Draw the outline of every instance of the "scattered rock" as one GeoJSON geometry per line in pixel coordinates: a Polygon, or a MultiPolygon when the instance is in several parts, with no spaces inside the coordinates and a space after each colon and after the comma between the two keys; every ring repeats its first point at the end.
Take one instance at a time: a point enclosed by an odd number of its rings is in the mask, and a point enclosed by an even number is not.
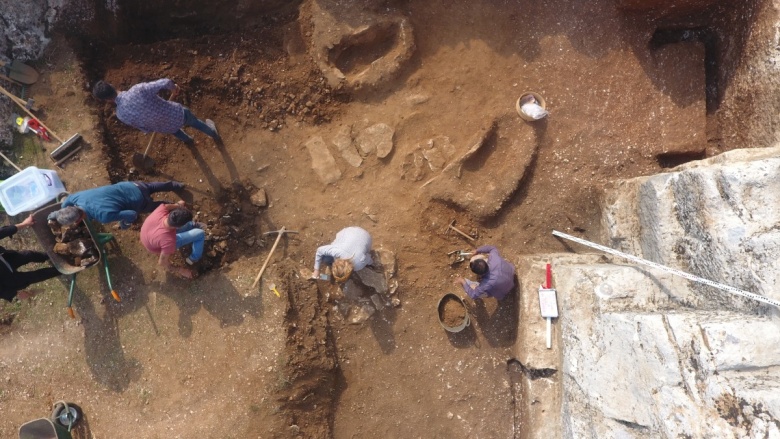
{"type": "Polygon", "coordinates": [[[343,284],[342,288],[342,292],[345,298],[352,301],[357,301],[363,297],[363,290],[353,279],[349,279],[343,284]]]}
{"type": "Polygon", "coordinates": [[[332,142],[341,153],[342,157],[353,167],[359,167],[362,163],[362,157],[358,153],[354,144],[351,132],[351,125],[344,125],[339,130],[332,142]]]}
{"type": "Polygon", "coordinates": [[[376,224],[377,220],[376,215],[372,214],[367,206],[362,212],[365,215],[372,221],[376,224]]]}
{"type": "Polygon", "coordinates": [[[386,294],[388,290],[384,271],[375,270],[368,267],[353,273],[353,275],[364,285],[372,289],[377,293],[386,294]]]}
{"type": "Polygon", "coordinates": [[[381,266],[386,278],[389,279],[394,276],[395,276],[397,267],[395,253],[389,250],[382,248],[373,250],[371,255],[375,266],[381,266]]]}
{"type": "Polygon", "coordinates": [[[425,159],[422,153],[418,150],[406,155],[401,166],[402,171],[401,176],[402,179],[407,179],[413,181],[421,181],[425,176],[426,170],[424,165],[425,159]]]}
{"type": "Polygon", "coordinates": [[[369,319],[376,311],[374,307],[366,303],[360,306],[356,306],[351,308],[350,312],[349,323],[354,324],[359,324],[363,323],[369,319]]]}
{"type": "Polygon", "coordinates": [[[324,184],[333,184],[341,178],[341,172],[336,165],[335,160],[331,154],[322,138],[317,136],[308,140],[305,145],[312,159],[312,167],[324,184]]]}
{"type": "Polygon", "coordinates": [[[386,307],[386,304],[384,299],[378,294],[373,294],[370,298],[375,308],[380,311],[386,307]]]}
{"type": "Polygon", "coordinates": [[[268,203],[267,196],[265,189],[261,188],[250,197],[250,200],[252,204],[258,207],[266,207],[268,203]]]}
{"type": "Polygon", "coordinates": [[[455,152],[455,148],[450,141],[449,137],[445,136],[438,136],[427,141],[426,146],[421,148],[422,154],[427,161],[429,168],[433,171],[440,171],[445,167],[447,160],[453,156],[455,152]]]}
{"type": "Polygon", "coordinates": [[[418,105],[426,102],[430,99],[430,95],[420,94],[414,94],[412,95],[411,95],[406,98],[407,102],[408,102],[413,105],[418,105]]]}
{"type": "Polygon", "coordinates": [[[393,142],[394,130],[386,124],[382,123],[378,123],[367,128],[359,134],[357,140],[361,153],[365,156],[371,153],[376,152],[378,158],[383,158],[390,154],[393,148],[393,142]]]}

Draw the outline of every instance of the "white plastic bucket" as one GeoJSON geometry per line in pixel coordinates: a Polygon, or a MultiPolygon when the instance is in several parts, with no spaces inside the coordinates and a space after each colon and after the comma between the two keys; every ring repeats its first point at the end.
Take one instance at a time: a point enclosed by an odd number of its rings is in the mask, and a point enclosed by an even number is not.
{"type": "Polygon", "coordinates": [[[32,211],[55,200],[60,193],[65,192],[65,188],[55,171],[42,169],[31,166],[0,183],[0,202],[8,215],[13,216],[23,212],[32,211]]]}

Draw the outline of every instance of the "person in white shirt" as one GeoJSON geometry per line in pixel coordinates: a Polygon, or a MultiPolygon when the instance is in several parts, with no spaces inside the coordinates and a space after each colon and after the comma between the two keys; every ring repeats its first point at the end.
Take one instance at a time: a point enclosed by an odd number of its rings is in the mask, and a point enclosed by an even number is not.
{"type": "Polygon", "coordinates": [[[344,282],[349,278],[353,271],[358,271],[373,263],[370,253],[373,240],[367,231],[359,227],[347,227],[338,232],[334,241],[330,244],[318,247],[315,258],[314,270],[311,277],[316,280],[319,276],[321,264],[332,265],[332,272],[336,282],[344,282]]]}

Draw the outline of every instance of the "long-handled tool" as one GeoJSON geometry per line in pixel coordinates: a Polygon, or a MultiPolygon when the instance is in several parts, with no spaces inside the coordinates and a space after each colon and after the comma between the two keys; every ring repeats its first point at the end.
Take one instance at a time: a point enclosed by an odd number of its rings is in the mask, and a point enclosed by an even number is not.
{"type": "Polygon", "coordinates": [[[148,156],[148,152],[155,138],[156,132],[152,132],[150,139],[145,150],[143,154],[137,152],[133,154],[132,160],[133,166],[143,172],[148,172],[154,167],[155,163],[154,159],[152,157],[148,156]]]}
{"type": "Polygon", "coordinates": [[[448,234],[450,230],[452,230],[473,242],[477,241],[476,240],[475,238],[465,233],[454,226],[455,222],[454,218],[449,224],[446,230],[445,229],[445,234],[448,234]]]}
{"type": "Polygon", "coordinates": [[[27,107],[27,102],[14,95],[4,88],[0,86],[0,92],[10,99],[33,119],[61,144],[55,150],[50,153],[50,157],[59,164],[78,150],[81,146],[76,143],[81,139],[81,135],[77,133],[70,137],[67,141],[63,141],[61,137],[40,121],[27,107]],[[74,149],[72,148],[78,146],[74,149]]]}
{"type": "MultiPolygon", "coordinates": [[[[148,156],[148,152],[155,138],[155,132],[153,132],[145,150],[143,154],[137,152],[133,154],[132,160],[133,166],[143,172],[148,172],[154,167],[155,163],[154,159],[152,157],[148,156]]],[[[173,99],[176,95],[176,91],[171,93],[168,99],[169,101],[173,99]]]]}
{"type": "Polygon", "coordinates": [[[31,85],[38,81],[39,73],[32,67],[16,60],[13,60],[9,63],[7,63],[0,61],[0,72],[6,77],[18,83],[26,85],[31,85]]]}
{"type": "Polygon", "coordinates": [[[278,235],[270,251],[268,256],[255,279],[252,285],[253,290],[255,288],[264,272],[271,257],[283,235],[286,233],[299,233],[296,231],[287,230],[283,226],[280,230],[276,231],[272,231],[264,233],[264,235],[268,235],[276,233],[278,235]]]}
{"type": "Polygon", "coordinates": [[[12,166],[18,171],[21,172],[22,170],[13,162],[6,156],[1,152],[0,153],[0,157],[1,157],[8,163],[12,166]]]}
{"type": "Polygon", "coordinates": [[[552,342],[551,337],[551,319],[559,317],[556,296],[556,290],[552,288],[551,264],[546,264],[546,281],[545,285],[539,287],[539,300],[542,317],[547,319],[546,344],[547,349],[551,349],[552,342]]]}

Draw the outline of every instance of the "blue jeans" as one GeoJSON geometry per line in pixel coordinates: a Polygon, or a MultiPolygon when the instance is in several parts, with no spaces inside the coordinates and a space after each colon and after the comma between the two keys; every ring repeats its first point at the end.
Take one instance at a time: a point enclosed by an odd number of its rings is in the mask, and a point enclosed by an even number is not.
{"type": "Polygon", "coordinates": [[[177,229],[176,238],[176,245],[177,249],[189,244],[192,244],[192,251],[189,257],[192,262],[198,261],[202,256],[205,239],[205,233],[202,229],[196,228],[194,223],[191,221],[177,229]]]}
{"type": "MultiPolygon", "coordinates": [[[[193,114],[189,109],[185,107],[184,112],[185,119],[184,122],[184,126],[192,127],[208,135],[216,140],[218,138],[217,133],[202,121],[195,116],[193,114]]],[[[192,143],[194,140],[180,128],[178,131],[174,133],[174,136],[186,143],[192,143]]]]}
{"type": "MultiPolygon", "coordinates": [[[[136,181],[132,183],[141,191],[143,198],[143,205],[140,212],[149,213],[153,211],[162,204],[168,204],[164,201],[155,201],[151,198],[151,194],[162,192],[172,192],[182,189],[184,185],[182,183],[174,181],[162,182],[146,182],[136,181]]],[[[130,222],[134,222],[133,218],[130,222]]]]}

